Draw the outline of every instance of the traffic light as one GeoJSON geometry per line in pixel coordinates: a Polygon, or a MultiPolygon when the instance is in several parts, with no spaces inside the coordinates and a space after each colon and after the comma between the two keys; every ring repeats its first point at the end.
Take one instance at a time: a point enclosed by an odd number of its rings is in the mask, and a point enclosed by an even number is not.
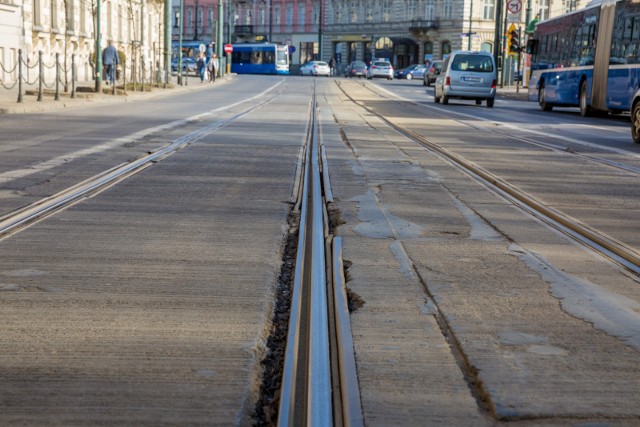
{"type": "Polygon", "coordinates": [[[521,49],[520,42],[520,36],[518,31],[513,30],[509,34],[508,39],[509,37],[509,52],[512,53],[519,53],[521,49]]]}

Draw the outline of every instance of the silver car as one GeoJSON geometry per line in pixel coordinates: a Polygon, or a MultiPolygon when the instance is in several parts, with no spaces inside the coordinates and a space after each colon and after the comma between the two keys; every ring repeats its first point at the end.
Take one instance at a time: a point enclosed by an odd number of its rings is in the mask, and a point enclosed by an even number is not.
{"type": "Polygon", "coordinates": [[[393,67],[390,62],[386,61],[374,61],[372,65],[368,68],[367,75],[366,74],[367,79],[378,78],[385,78],[389,80],[393,80],[394,72],[393,67]]]}
{"type": "Polygon", "coordinates": [[[321,61],[311,61],[303,65],[300,69],[300,74],[304,76],[304,75],[315,76],[321,76],[330,77],[330,68],[327,62],[321,61]]]}
{"type": "Polygon", "coordinates": [[[455,51],[445,60],[441,72],[436,79],[434,93],[434,102],[439,103],[441,99],[443,104],[447,104],[450,98],[475,100],[476,105],[480,105],[484,99],[487,103],[487,107],[493,107],[496,94],[496,67],[492,53],[481,51],[455,51]]]}

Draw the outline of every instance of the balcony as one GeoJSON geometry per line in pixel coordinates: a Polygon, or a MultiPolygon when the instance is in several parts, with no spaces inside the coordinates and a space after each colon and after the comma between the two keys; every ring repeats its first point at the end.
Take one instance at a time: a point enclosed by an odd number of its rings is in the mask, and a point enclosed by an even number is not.
{"type": "Polygon", "coordinates": [[[433,19],[429,20],[413,20],[410,22],[409,29],[410,32],[416,32],[432,30],[436,30],[440,27],[438,19],[433,19]]]}
{"type": "Polygon", "coordinates": [[[235,25],[234,30],[234,35],[238,37],[248,36],[252,36],[254,33],[254,26],[252,25],[235,25]]]}

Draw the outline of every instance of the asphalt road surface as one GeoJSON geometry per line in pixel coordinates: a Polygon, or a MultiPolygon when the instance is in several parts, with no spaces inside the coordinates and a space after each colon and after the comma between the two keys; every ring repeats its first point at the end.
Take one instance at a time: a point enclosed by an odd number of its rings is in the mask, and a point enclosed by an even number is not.
{"type": "Polygon", "coordinates": [[[487,170],[546,204],[634,248],[640,247],[638,171],[640,147],[630,142],[628,117],[584,118],[571,108],[547,114],[521,99],[500,98],[492,109],[466,102],[435,105],[431,90],[414,81],[373,82],[288,77],[239,76],[224,84],[206,85],[169,96],[45,113],[0,116],[0,216],[53,194],[101,172],[186,137],[194,138],[188,145],[121,182],[0,241],[0,423],[10,425],[241,425],[269,423],[255,415],[285,243],[297,162],[306,131],[310,98],[315,86],[335,208],[340,218],[350,294],[363,303],[350,315],[365,425],[638,425],[640,421],[640,285],[638,277],[530,215],[445,159],[391,128],[376,112],[487,170]]]}

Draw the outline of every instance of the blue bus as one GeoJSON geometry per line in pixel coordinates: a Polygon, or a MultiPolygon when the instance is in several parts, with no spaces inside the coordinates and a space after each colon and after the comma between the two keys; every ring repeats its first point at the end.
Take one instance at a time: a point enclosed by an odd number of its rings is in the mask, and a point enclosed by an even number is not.
{"type": "Polygon", "coordinates": [[[578,107],[582,116],[609,112],[613,114],[630,111],[633,97],[640,87],[640,3],[635,3],[631,0],[606,0],[600,3],[537,24],[533,36],[527,43],[527,52],[531,54],[531,77],[528,90],[528,99],[539,103],[542,110],[551,111],[553,107],[578,107]]]}
{"type": "Polygon", "coordinates": [[[234,44],[231,56],[231,72],[239,74],[289,74],[289,53],[288,46],[269,43],[247,43],[245,44],[234,44]]]}

